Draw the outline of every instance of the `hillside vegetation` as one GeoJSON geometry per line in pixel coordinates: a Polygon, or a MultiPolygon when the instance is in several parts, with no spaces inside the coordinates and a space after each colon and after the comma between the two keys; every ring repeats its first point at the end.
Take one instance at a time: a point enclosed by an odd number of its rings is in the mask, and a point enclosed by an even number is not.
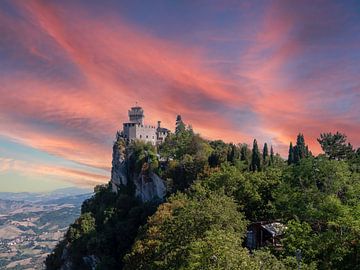
{"type": "Polygon", "coordinates": [[[302,269],[360,269],[360,150],[355,151],[347,141],[345,134],[321,134],[319,141],[325,153],[315,157],[309,150],[303,135],[299,134],[295,145],[290,144],[288,160],[284,160],[266,144],[261,148],[255,139],[251,150],[246,144],[228,144],[221,141],[209,141],[205,140],[181,123],[158,149],[138,141],[129,146],[133,148],[132,170],[149,170],[155,172],[166,182],[168,196],[163,200],[157,199],[144,203],[134,196],[134,188],[131,184],[121,187],[119,194],[112,193],[109,184],[96,187],[94,196],[83,203],[81,215],[70,227],[64,238],[46,260],[46,269],[126,269],[290,269],[297,269],[300,263],[302,269]],[[281,247],[270,246],[250,251],[245,247],[248,224],[257,221],[276,221],[286,225],[286,230],[281,240],[281,247]]]}

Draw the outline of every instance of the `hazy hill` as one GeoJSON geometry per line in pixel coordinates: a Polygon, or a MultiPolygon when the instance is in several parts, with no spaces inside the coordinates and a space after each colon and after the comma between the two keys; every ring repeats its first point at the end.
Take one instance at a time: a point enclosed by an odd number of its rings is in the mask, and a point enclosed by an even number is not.
{"type": "Polygon", "coordinates": [[[79,215],[82,202],[91,196],[92,192],[88,189],[73,188],[69,189],[67,188],[44,193],[18,193],[0,192],[0,269],[43,269],[43,262],[48,253],[52,250],[57,242],[62,238],[68,227],[79,215]]]}

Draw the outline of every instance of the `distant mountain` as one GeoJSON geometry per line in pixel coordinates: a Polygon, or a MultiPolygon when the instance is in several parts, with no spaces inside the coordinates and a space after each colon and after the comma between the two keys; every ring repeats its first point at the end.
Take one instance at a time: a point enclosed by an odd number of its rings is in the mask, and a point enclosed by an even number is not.
{"type": "Polygon", "coordinates": [[[43,269],[43,262],[49,252],[53,249],[55,245],[63,236],[70,224],[79,216],[82,202],[92,196],[92,190],[79,188],[66,188],[43,193],[30,193],[26,192],[18,193],[0,192],[0,269],[43,269]]]}
{"type": "Polygon", "coordinates": [[[47,201],[53,199],[58,199],[69,196],[72,196],[84,194],[88,194],[93,192],[93,190],[88,188],[70,187],[71,188],[67,188],[57,189],[53,191],[47,192],[36,192],[38,193],[24,192],[15,193],[9,192],[0,192],[0,199],[3,200],[19,201],[36,202],[40,202],[47,201]]]}
{"type": "Polygon", "coordinates": [[[9,214],[9,213],[25,206],[23,205],[26,204],[24,201],[18,201],[4,200],[0,199],[0,215],[4,215],[9,214]]]}
{"type": "Polygon", "coordinates": [[[49,199],[51,200],[46,200],[45,203],[50,204],[77,204],[82,202],[90,197],[91,197],[92,193],[87,193],[85,194],[73,195],[59,198],[49,199]]]}
{"type": "Polygon", "coordinates": [[[52,195],[57,196],[65,195],[63,196],[70,196],[84,194],[88,193],[92,193],[93,191],[93,189],[87,188],[71,187],[66,188],[58,189],[57,189],[49,193],[52,195]]]}

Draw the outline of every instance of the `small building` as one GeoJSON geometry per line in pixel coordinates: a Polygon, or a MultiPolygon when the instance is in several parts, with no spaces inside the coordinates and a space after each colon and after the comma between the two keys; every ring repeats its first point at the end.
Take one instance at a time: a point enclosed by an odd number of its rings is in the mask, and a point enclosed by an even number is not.
{"type": "Polygon", "coordinates": [[[266,246],[272,246],[276,248],[281,248],[281,239],[285,232],[286,228],[284,224],[277,222],[270,222],[262,221],[260,222],[255,222],[250,224],[248,228],[246,240],[246,247],[252,250],[266,246]]]}
{"type": "Polygon", "coordinates": [[[164,141],[169,134],[170,132],[170,130],[166,128],[162,127],[161,126],[161,121],[158,121],[158,125],[156,131],[157,139],[157,143],[160,144],[164,141]]]}
{"type": "Polygon", "coordinates": [[[129,122],[123,123],[123,130],[121,134],[123,138],[124,138],[128,141],[141,140],[145,142],[149,142],[154,145],[162,143],[170,132],[168,129],[161,127],[161,123],[162,122],[158,121],[158,126],[156,127],[152,125],[145,125],[144,120],[145,116],[142,107],[136,106],[131,108],[128,112],[129,122]]]}

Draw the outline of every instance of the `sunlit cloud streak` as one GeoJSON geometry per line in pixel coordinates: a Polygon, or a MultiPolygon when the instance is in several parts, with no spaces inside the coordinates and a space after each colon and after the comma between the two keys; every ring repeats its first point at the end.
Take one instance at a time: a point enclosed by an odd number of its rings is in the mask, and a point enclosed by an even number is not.
{"type": "Polygon", "coordinates": [[[304,132],[315,154],[321,151],[316,139],[320,132],[340,130],[347,133],[351,141],[356,145],[360,145],[359,128],[360,121],[357,116],[360,112],[357,105],[360,101],[360,83],[356,75],[360,69],[359,58],[354,61],[354,54],[360,46],[360,35],[353,35],[360,32],[359,17],[355,18],[359,24],[355,24],[347,19],[355,16],[353,11],[338,3],[330,3],[326,5],[316,1],[301,2],[274,1],[265,14],[262,29],[257,33],[255,45],[249,49],[244,58],[245,64],[239,67],[239,74],[250,79],[261,97],[253,103],[254,109],[260,116],[263,130],[273,134],[274,138],[282,144],[287,144],[290,140],[294,141],[298,132],[304,132]],[[344,39],[353,41],[345,44],[344,39]]]}
{"type": "Polygon", "coordinates": [[[28,162],[20,160],[16,160],[8,158],[0,158],[0,174],[8,172],[15,171],[25,176],[41,177],[43,178],[60,180],[72,183],[73,184],[85,186],[93,186],[97,184],[102,184],[109,179],[107,176],[99,174],[86,172],[81,170],[75,169],[65,168],[67,167],[51,166],[47,165],[28,162]]]}
{"type": "MultiPolygon", "coordinates": [[[[104,170],[104,177],[108,173],[111,162],[111,145],[116,131],[126,119],[127,108],[137,101],[145,108],[147,122],[163,121],[163,125],[173,129],[175,116],[180,113],[184,119],[206,138],[251,143],[253,138],[271,143],[284,157],[290,140],[294,141],[298,132],[303,132],[314,153],[321,151],[315,139],[322,132],[339,130],[346,133],[353,145],[360,146],[359,123],[360,82],[356,75],[360,71],[358,51],[360,43],[359,16],[350,8],[340,3],[330,3],[325,6],[315,1],[303,2],[273,1],[241,4],[226,2],[189,14],[191,22],[199,22],[194,31],[178,27],[176,33],[166,27],[166,17],[159,16],[158,32],[136,20],[131,21],[131,15],[124,17],[121,4],[107,4],[95,13],[93,2],[51,1],[3,1],[4,9],[0,9],[0,56],[4,59],[0,63],[0,136],[75,162],[104,170]],[[234,18],[225,20],[222,14],[230,14],[234,18]],[[207,23],[204,18],[213,20],[207,23]]],[[[183,3],[190,11],[192,3],[183,3]]]]}

